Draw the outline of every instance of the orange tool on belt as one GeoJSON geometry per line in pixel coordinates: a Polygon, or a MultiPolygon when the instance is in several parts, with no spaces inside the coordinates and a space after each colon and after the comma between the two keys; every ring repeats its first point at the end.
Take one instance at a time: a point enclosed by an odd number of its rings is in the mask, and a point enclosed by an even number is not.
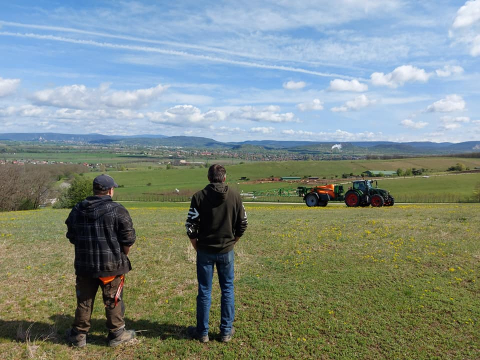
{"type": "MultiPolygon", "coordinates": [[[[117,306],[119,300],[121,300],[121,295],[124,284],[125,277],[124,275],[120,275],[121,281],[115,295],[115,306],[117,306]]],[[[113,281],[117,276],[111,276],[107,277],[99,277],[100,281],[105,285],[113,281]]]]}

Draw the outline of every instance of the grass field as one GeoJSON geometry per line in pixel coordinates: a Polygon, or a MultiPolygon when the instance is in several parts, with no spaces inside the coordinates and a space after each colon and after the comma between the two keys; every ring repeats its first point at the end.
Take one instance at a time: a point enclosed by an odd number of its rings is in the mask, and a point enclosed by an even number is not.
{"type": "Polygon", "coordinates": [[[116,154],[111,150],[108,152],[99,150],[85,151],[84,149],[80,150],[79,149],[75,150],[63,151],[60,149],[57,151],[42,151],[39,147],[39,151],[34,153],[30,152],[21,152],[13,154],[2,154],[2,159],[9,160],[19,160],[21,159],[26,160],[49,161],[81,163],[94,163],[92,164],[100,163],[113,165],[126,163],[135,161],[145,161],[149,160],[153,161],[156,159],[149,159],[148,157],[140,155],[134,156],[128,156],[123,153],[116,154]]]}
{"type": "MultiPolygon", "coordinates": [[[[103,309],[98,296],[93,316],[93,324],[87,348],[79,350],[68,348],[62,336],[71,323],[75,308],[73,263],[73,248],[64,236],[67,210],[43,210],[0,214],[0,351],[3,359],[35,358],[60,359],[251,358],[374,359],[480,359],[480,318],[479,295],[480,248],[477,241],[480,228],[480,204],[444,205],[401,205],[388,208],[349,208],[342,206],[315,208],[297,205],[278,205],[246,204],[250,227],[236,247],[236,334],[231,343],[224,344],[214,340],[206,344],[186,339],[186,327],[194,324],[196,291],[195,256],[184,233],[184,221],[189,204],[157,204],[156,208],[127,202],[138,236],[130,256],[134,269],[127,277],[125,294],[127,327],[142,331],[134,343],[114,349],[106,348],[103,309]]],[[[218,335],[219,311],[219,290],[217,284],[214,288],[211,318],[211,339],[218,335]]]]}
{"type": "MultiPolygon", "coordinates": [[[[123,200],[151,201],[155,200],[174,201],[178,199],[182,201],[188,200],[188,195],[204,187],[207,182],[207,169],[201,168],[178,167],[167,170],[156,168],[131,171],[108,171],[122,187],[116,190],[116,199],[123,200]],[[175,189],[179,189],[186,196],[180,197],[175,193],[175,189]]],[[[475,189],[480,183],[480,173],[466,174],[444,173],[442,174],[431,174],[426,177],[420,176],[414,177],[382,178],[378,180],[378,186],[390,191],[398,202],[464,202],[471,201],[475,189]]],[[[240,177],[246,177],[251,180],[255,180],[267,178],[272,175],[280,178],[282,172],[274,167],[285,166],[287,170],[282,174],[305,176],[319,173],[307,172],[302,168],[305,164],[314,165],[320,168],[326,164],[330,166],[333,162],[297,162],[275,163],[255,163],[227,166],[227,183],[241,192],[264,191],[272,189],[287,189],[294,190],[299,186],[309,186],[304,183],[293,183],[281,181],[273,182],[262,182],[241,181],[240,177]]],[[[347,190],[351,183],[352,179],[340,179],[335,177],[320,181],[324,183],[344,183],[347,190]]],[[[351,162],[336,162],[338,166],[345,167],[345,173],[353,172],[346,168],[351,162]]],[[[86,173],[84,176],[92,179],[100,173],[86,173]]],[[[277,201],[277,199],[268,199],[268,201],[277,201]]],[[[282,199],[287,202],[293,199],[282,199]]]]}

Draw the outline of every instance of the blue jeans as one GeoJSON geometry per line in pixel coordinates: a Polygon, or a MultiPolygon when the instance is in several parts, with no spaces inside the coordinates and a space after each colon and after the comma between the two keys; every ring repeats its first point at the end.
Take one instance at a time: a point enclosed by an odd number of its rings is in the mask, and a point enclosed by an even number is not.
{"type": "Polygon", "coordinates": [[[221,314],[220,331],[222,335],[227,335],[231,333],[235,310],[234,309],[234,250],[229,251],[231,252],[218,254],[199,251],[197,253],[197,275],[198,285],[197,308],[197,331],[199,335],[207,335],[209,328],[209,314],[211,303],[211,295],[214,266],[216,265],[221,291],[221,314]]]}

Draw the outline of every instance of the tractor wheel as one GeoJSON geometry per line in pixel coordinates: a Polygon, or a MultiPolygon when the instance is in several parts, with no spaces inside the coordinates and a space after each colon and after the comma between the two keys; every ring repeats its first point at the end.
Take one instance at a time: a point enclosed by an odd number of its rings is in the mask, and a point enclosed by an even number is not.
{"type": "Polygon", "coordinates": [[[345,196],[345,204],[349,207],[357,207],[359,204],[360,199],[357,193],[353,191],[351,192],[347,192],[347,194],[345,196]]]}
{"type": "Polygon", "coordinates": [[[394,204],[394,199],[393,197],[389,195],[388,198],[387,202],[385,202],[385,206],[393,206],[394,204]]]}
{"type": "Polygon", "coordinates": [[[318,206],[325,207],[328,203],[328,201],[319,201],[318,206]]]}
{"type": "Polygon", "coordinates": [[[318,198],[316,194],[314,193],[310,193],[305,196],[305,201],[308,207],[314,207],[318,205],[318,198]]]}
{"type": "Polygon", "coordinates": [[[382,207],[384,204],[384,198],[379,195],[373,195],[371,201],[371,205],[374,207],[382,207]]]}

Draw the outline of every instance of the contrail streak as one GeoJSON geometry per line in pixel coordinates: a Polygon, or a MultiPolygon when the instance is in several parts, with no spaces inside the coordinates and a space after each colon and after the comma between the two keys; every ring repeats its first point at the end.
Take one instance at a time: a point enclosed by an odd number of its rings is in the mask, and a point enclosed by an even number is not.
{"type": "Polygon", "coordinates": [[[0,36],[4,36],[56,41],[77,44],[86,45],[104,48],[116,49],[154,53],[163,54],[188,58],[199,59],[214,62],[241,66],[246,67],[258,68],[276,70],[301,73],[323,77],[332,77],[346,79],[354,79],[351,77],[333,73],[326,73],[309,70],[301,68],[292,67],[277,65],[271,65],[245,61],[227,59],[223,58],[205,55],[193,54],[186,52],[173,50],[169,50],[153,47],[130,45],[116,44],[105,42],[99,42],[91,40],[81,40],[69,38],[50,35],[44,35],[32,33],[16,33],[2,31],[4,32],[0,32],[0,36]]]}
{"type": "MultiPolygon", "coordinates": [[[[118,35],[109,33],[92,31],[85,30],[67,27],[45,25],[29,24],[14,22],[0,20],[0,26],[14,27],[31,29],[55,31],[66,32],[108,38],[146,43],[179,47],[184,48],[224,54],[254,59],[264,59],[266,57],[250,53],[245,53],[214,47],[171,41],[149,39],[125,35],[118,35]]],[[[345,67],[353,69],[355,67],[344,66],[337,64],[327,64],[324,66],[345,67]]],[[[298,63],[311,64],[309,65],[315,64],[314,62],[302,60],[294,60],[298,63]]],[[[268,60],[287,61],[289,59],[279,59],[268,57],[268,60]]]]}
{"type": "Polygon", "coordinates": [[[219,48],[177,42],[148,39],[124,35],[118,35],[106,33],[64,27],[28,24],[13,22],[9,22],[0,20],[0,25],[32,29],[56,31],[74,33],[87,35],[91,35],[99,37],[109,38],[132,41],[148,43],[181,47],[212,52],[223,53],[237,56],[248,57],[257,57],[250,54],[245,54],[219,48]]]}

